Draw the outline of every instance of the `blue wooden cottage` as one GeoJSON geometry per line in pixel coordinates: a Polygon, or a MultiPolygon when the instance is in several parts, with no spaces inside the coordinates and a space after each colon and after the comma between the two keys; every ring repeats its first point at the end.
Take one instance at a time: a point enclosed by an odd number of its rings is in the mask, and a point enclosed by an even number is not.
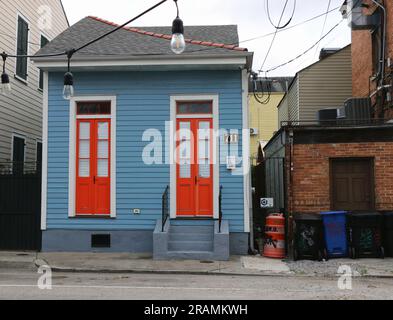
{"type": "MultiPolygon", "coordinates": [[[[172,54],[169,44],[171,29],[166,27],[124,28],[75,54],[71,62],[75,91],[70,101],[63,98],[63,78],[67,63],[64,57],[34,57],[34,63],[44,71],[42,218],[42,251],[97,252],[152,252],[156,259],[181,258],[226,260],[232,254],[246,254],[248,250],[250,227],[250,177],[248,155],[249,134],[248,129],[248,79],[253,55],[238,46],[237,27],[232,25],[219,26],[191,26],[185,28],[187,50],[181,55],[172,54]]],[[[87,17],[71,27],[43,48],[38,55],[55,53],[78,47],[116,27],[113,23],[93,17],[87,17]]]]}

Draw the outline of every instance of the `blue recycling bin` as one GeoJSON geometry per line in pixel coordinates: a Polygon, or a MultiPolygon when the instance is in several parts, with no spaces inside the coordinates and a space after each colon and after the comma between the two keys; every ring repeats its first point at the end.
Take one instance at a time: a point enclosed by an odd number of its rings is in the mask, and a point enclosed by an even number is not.
{"type": "Polygon", "coordinates": [[[347,211],[334,211],[332,212],[321,212],[324,228],[324,235],[328,257],[331,258],[339,258],[348,256],[347,224],[347,211]]]}

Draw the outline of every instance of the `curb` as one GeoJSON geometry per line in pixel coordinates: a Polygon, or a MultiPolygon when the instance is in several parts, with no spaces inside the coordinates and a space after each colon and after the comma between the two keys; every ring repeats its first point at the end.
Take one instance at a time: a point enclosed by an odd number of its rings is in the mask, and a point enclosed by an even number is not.
{"type": "MultiPolygon", "coordinates": [[[[309,279],[310,278],[336,279],[341,276],[341,274],[297,274],[291,270],[289,273],[271,273],[267,272],[263,273],[241,272],[227,272],[223,271],[221,272],[216,270],[212,271],[195,271],[173,270],[151,270],[129,269],[93,269],[79,268],[56,266],[51,266],[52,273],[91,273],[114,274],[151,274],[195,275],[204,275],[227,276],[252,277],[276,277],[299,278],[309,279]]],[[[381,275],[357,275],[352,278],[356,279],[393,279],[393,276],[380,274],[381,275]]],[[[46,265],[50,266],[50,264],[46,261],[42,259],[37,259],[34,263],[37,268],[46,265]]]]}

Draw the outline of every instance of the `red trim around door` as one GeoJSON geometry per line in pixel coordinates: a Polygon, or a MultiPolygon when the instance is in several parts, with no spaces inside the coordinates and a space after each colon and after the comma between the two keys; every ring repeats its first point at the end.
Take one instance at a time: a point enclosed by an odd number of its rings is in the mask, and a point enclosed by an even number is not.
{"type": "Polygon", "coordinates": [[[110,174],[111,160],[111,141],[110,137],[111,129],[111,119],[77,119],[76,164],[76,215],[110,215],[110,188],[111,178],[110,174]]]}
{"type": "Polygon", "coordinates": [[[213,119],[177,119],[176,155],[177,199],[177,216],[182,217],[208,217],[212,218],[214,216],[213,203],[213,195],[214,189],[213,172],[214,168],[213,163],[213,119]]]}

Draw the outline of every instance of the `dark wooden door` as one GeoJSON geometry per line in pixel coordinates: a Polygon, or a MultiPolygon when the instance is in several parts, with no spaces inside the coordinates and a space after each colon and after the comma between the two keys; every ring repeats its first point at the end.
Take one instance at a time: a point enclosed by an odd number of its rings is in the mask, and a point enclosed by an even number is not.
{"type": "Polygon", "coordinates": [[[333,210],[359,211],[374,210],[374,192],[373,163],[372,159],[336,159],[331,161],[331,201],[333,210]]]}

